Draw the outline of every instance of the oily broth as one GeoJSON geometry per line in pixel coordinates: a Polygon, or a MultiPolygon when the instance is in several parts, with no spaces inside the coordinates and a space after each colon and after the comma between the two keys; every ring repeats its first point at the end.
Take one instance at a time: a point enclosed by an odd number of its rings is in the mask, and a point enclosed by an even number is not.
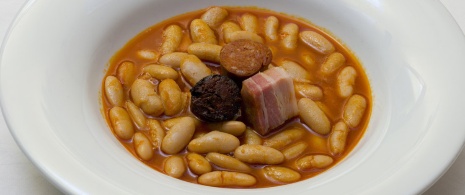
{"type": "MultiPolygon", "coordinates": [[[[371,91],[367,77],[360,63],[350,50],[337,40],[324,31],[303,20],[283,14],[261,9],[241,7],[225,7],[230,15],[223,21],[232,20],[237,21],[240,16],[245,13],[253,13],[259,20],[259,29],[263,29],[264,18],[272,15],[278,18],[281,25],[293,22],[299,26],[299,31],[308,30],[316,31],[330,41],[335,47],[337,52],[342,53],[346,59],[345,65],[354,67],[358,75],[354,87],[354,94],[362,94],[367,99],[367,107],[360,124],[355,128],[351,128],[347,138],[347,144],[344,152],[338,156],[331,155],[329,151],[328,140],[329,135],[322,136],[312,131],[295,116],[270,134],[261,138],[265,139],[288,127],[295,127],[308,130],[301,140],[306,142],[310,145],[301,156],[308,154],[326,154],[332,156],[334,163],[324,169],[313,169],[299,172],[302,180],[315,176],[337,164],[354,148],[362,137],[367,127],[371,112],[371,91]],[[312,147],[318,141],[324,142],[325,144],[312,147]]],[[[122,62],[129,61],[134,62],[136,69],[136,75],[141,76],[144,65],[157,63],[158,59],[152,60],[143,59],[137,56],[138,50],[146,50],[157,51],[161,44],[163,29],[170,24],[178,24],[183,30],[183,40],[177,51],[186,52],[188,45],[192,43],[189,37],[189,27],[190,21],[201,16],[206,10],[200,10],[173,17],[146,29],[132,39],[110,59],[108,70],[105,76],[116,75],[117,68],[122,62]]],[[[323,63],[327,57],[312,50],[299,39],[297,48],[291,51],[285,50],[279,50],[273,54],[272,64],[279,64],[280,60],[289,59],[301,65],[312,74],[312,83],[319,86],[323,90],[324,98],[319,101],[332,125],[341,120],[344,106],[348,98],[340,98],[336,90],[336,78],[338,74],[334,73],[327,77],[318,74],[319,65],[323,63]],[[307,65],[300,56],[304,54],[310,55],[315,61],[315,65],[307,65]]],[[[132,140],[124,140],[115,135],[124,146],[124,147],[137,158],[147,165],[156,170],[163,173],[163,162],[169,155],[163,153],[159,148],[155,150],[153,158],[149,161],[145,161],[139,158],[135,151],[132,140]]],[[[267,165],[250,165],[254,169],[250,174],[257,178],[257,183],[250,188],[257,188],[283,185],[266,179],[261,168],[267,165]]],[[[164,115],[156,117],[144,115],[148,118],[157,119],[161,121],[178,116],[192,115],[189,108],[176,115],[168,117],[164,115]]],[[[107,121],[111,124],[108,113],[112,106],[102,93],[103,110],[107,121]]],[[[179,179],[197,184],[197,176],[187,169],[186,173],[179,179]]],[[[188,91],[192,86],[181,76],[176,80],[182,91],[188,91]]],[[[225,74],[220,66],[206,62],[207,66],[216,74],[225,74]]],[[[223,36],[219,28],[214,30],[220,45],[224,45],[223,36]]],[[[196,128],[196,133],[211,131],[205,123],[196,128]]],[[[298,170],[294,164],[295,160],[285,161],[281,165],[298,170]]],[[[270,42],[264,41],[269,47],[280,48],[281,41],[270,42]]],[[[130,89],[123,85],[125,99],[130,100],[130,89]]],[[[176,155],[183,156],[189,152],[185,149],[176,155]]],[[[139,130],[149,138],[148,130],[139,130]]],[[[223,169],[212,164],[214,171],[223,169]]],[[[157,79],[150,79],[151,83],[158,84],[157,79]]],[[[103,81],[101,91],[105,91],[103,81]]],[[[263,31],[258,35],[265,37],[263,31]]],[[[238,120],[245,122],[241,116],[238,120]]],[[[238,137],[242,142],[243,136],[238,137]]],[[[302,97],[297,94],[297,98],[302,97]]]]}

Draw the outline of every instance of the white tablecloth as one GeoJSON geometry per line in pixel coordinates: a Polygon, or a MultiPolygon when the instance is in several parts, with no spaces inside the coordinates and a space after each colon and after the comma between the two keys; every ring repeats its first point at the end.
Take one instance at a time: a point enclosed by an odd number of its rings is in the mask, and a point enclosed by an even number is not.
{"type": "MultiPolygon", "coordinates": [[[[24,155],[14,141],[7,127],[0,110],[0,194],[42,194],[46,195],[61,194],[52,184],[48,182],[45,178],[24,155]]],[[[440,194],[454,195],[465,194],[465,149],[453,165],[425,194],[427,195],[440,194]]],[[[2,42],[10,24],[26,0],[0,0],[0,43],[2,42]]],[[[441,0],[454,17],[464,32],[465,30],[465,11],[462,10],[465,8],[465,1],[461,0],[441,0]]]]}

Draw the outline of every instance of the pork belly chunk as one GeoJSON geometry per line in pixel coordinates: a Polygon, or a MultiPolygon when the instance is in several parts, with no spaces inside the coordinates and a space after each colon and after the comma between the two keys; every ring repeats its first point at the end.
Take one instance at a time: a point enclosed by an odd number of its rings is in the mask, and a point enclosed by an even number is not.
{"type": "Polygon", "coordinates": [[[283,124],[287,120],[299,114],[298,113],[297,103],[294,91],[293,81],[292,79],[285,70],[279,67],[275,67],[262,72],[258,73],[242,82],[242,87],[241,94],[245,109],[245,115],[247,119],[252,125],[255,130],[262,135],[265,135],[275,128],[283,124]]]}

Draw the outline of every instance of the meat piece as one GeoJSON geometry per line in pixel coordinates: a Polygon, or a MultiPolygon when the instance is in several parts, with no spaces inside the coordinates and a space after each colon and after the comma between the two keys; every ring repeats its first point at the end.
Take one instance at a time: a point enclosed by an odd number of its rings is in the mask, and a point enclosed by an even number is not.
{"type": "Polygon", "coordinates": [[[272,57],[272,53],[268,46],[264,44],[248,40],[238,40],[224,45],[220,53],[220,64],[229,72],[237,76],[241,77],[245,77],[250,76],[256,73],[264,66],[266,66],[271,63],[272,57]]]}
{"type": "Polygon", "coordinates": [[[191,112],[201,119],[205,121],[214,122],[224,121],[233,119],[240,109],[241,103],[240,89],[235,82],[226,76],[218,75],[211,75],[202,79],[190,90],[191,94],[191,112]]]}
{"type": "Polygon", "coordinates": [[[293,80],[284,69],[277,67],[266,70],[266,71],[259,73],[243,81],[241,93],[245,108],[245,114],[247,119],[253,126],[256,131],[262,135],[269,133],[273,129],[283,124],[287,120],[299,114],[298,113],[297,103],[294,91],[293,80]]]}

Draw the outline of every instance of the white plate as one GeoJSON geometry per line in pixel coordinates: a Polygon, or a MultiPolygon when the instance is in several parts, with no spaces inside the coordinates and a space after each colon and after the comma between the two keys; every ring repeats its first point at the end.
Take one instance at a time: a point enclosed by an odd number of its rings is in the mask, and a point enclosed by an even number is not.
{"type": "Polygon", "coordinates": [[[186,193],[195,194],[258,194],[411,194],[423,192],[446,171],[460,151],[465,139],[465,122],[463,116],[465,93],[460,85],[465,82],[465,54],[465,40],[459,28],[443,6],[437,1],[413,0],[409,1],[351,0],[330,1],[322,0],[302,0],[284,4],[281,0],[258,1],[239,0],[235,1],[171,1],[167,0],[139,1],[98,0],[88,1],[66,1],[38,0],[28,3],[15,21],[3,46],[0,70],[1,105],[9,128],[23,151],[31,160],[54,184],[67,193],[120,194],[186,193]],[[327,29],[352,49],[363,63],[372,85],[374,100],[372,118],[367,132],[358,146],[344,161],[321,175],[295,184],[263,189],[221,189],[202,186],[176,180],[152,170],[131,156],[110,132],[100,112],[99,97],[100,84],[109,58],[131,38],[146,28],[166,18],[189,11],[203,8],[212,5],[254,5],[306,18],[327,29]]]}

